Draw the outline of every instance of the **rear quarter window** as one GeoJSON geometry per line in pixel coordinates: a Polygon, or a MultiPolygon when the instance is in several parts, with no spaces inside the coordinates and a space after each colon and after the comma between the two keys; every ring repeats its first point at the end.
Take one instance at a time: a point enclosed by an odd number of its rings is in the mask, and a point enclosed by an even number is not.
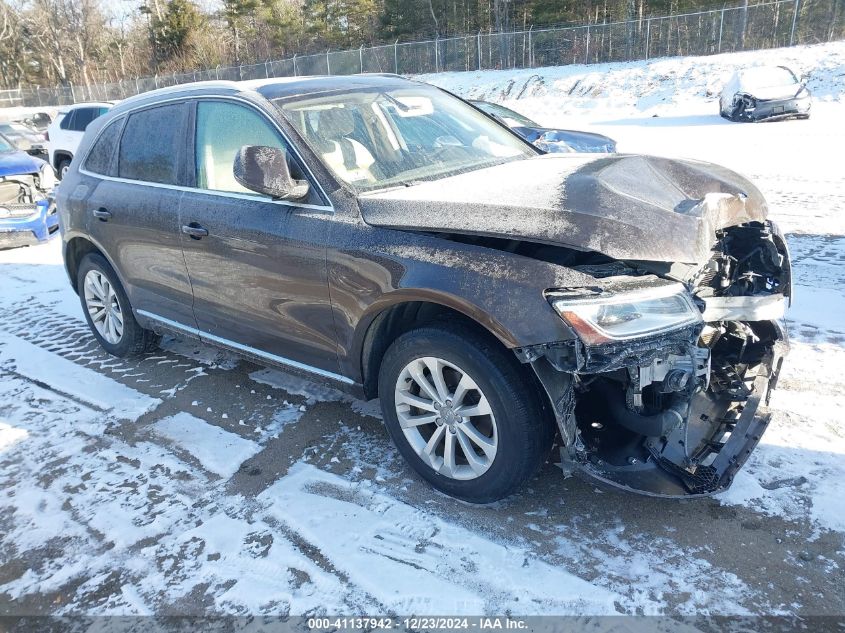
{"type": "Polygon", "coordinates": [[[187,106],[183,103],[152,107],[129,115],[120,142],[118,168],[118,177],[154,183],[173,184],[181,184],[186,142],[186,126],[187,106]]]}
{"type": "Polygon", "coordinates": [[[89,152],[84,165],[84,169],[93,173],[103,175],[112,175],[113,171],[112,167],[113,159],[118,144],[123,118],[120,118],[107,124],[104,130],[102,131],[89,152]]]}

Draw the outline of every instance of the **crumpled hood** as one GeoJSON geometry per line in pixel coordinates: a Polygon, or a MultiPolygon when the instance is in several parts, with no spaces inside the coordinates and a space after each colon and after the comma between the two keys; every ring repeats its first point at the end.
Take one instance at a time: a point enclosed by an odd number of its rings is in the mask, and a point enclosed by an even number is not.
{"type": "Polygon", "coordinates": [[[364,194],[358,198],[364,220],[371,225],[400,229],[469,234],[528,240],[602,253],[614,259],[702,264],[709,259],[718,229],[750,221],[763,221],[767,215],[766,203],[759,191],[746,179],[725,168],[703,162],[634,155],[557,154],[518,161],[404,188],[364,194]]]}
{"type": "Polygon", "coordinates": [[[0,152],[0,177],[23,175],[38,173],[43,161],[37,159],[22,151],[16,151],[12,152],[0,152]]]}

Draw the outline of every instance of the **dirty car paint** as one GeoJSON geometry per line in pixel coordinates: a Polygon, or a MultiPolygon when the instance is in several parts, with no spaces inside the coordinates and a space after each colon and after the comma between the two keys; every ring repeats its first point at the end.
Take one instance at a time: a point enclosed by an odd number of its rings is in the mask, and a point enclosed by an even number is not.
{"type": "Polygon", "coordinates": [[[615,259],[702,264],[708,259],[715,230],[744,222],[765,220],[768,207],[756,186],[728,169],[705,163],[644,156],[619,155],[597,158],[587,155],[551,155],[501,165],[410,187],[362,195],[359,202],[364,220],[371,225],[395,228],[506,237],[559,245],[581,250],[598,252],[615,259]]]}

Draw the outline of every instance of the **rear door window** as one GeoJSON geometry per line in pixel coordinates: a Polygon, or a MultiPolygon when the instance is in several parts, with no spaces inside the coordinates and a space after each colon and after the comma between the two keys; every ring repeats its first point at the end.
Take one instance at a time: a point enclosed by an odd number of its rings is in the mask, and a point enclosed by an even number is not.
{"type": "Polygon", "coordinates": [[[183,102],[151,108],[137,112],[129,116],[120,143],[118,166],[118,177],[148,182],[179,185],[184,181],[183,157],[185,153],[187,107],[183,102]]]}
{"type": "Polygon", "coordinates": [[[73,120],[71,130],[84,132],[93,119],[97,117],[98,109],[96,108],[81,108],[76,110],[75,111],[75,116],[73,120]]]}

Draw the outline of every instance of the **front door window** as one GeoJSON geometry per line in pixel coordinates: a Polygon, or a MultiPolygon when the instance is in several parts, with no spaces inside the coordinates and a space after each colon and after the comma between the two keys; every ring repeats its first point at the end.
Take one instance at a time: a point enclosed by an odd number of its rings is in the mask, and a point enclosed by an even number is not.
{"type": "Polygon", "coordinates": [[[265,118],[252,109],[233,103],[207,101],[198,103],[197,110],[196,139],[196,163],[197,187],[210,190],[239,193],[253,193],[238,183],[233,176],[233,164],[235,157],[242,146],[249,145],[268,146],[286,150],[285,144],[278,133],[265,118]]]}

